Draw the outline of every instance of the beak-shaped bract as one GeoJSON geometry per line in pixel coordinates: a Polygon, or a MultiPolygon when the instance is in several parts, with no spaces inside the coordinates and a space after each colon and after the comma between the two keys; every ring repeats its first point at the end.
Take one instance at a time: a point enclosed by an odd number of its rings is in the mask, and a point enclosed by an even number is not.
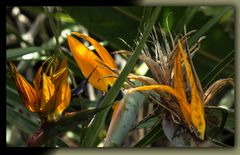
{"type": "Polygon", "coordinates": [[[194,77],[191,67],[187,59],[186,55],[183,50],[182,44],[181,44],[179,40],[178,42],[180,50],[186,69],[188,79],[191,91],[191,95],[190,112],[190,116],[191,122],[196,130],[195,133],[199,138],[203,140],[204,138],[206,125],[204,115],[204,106],[203,99],[200,97],[194,77]]]}
{"type": "Polygon", "coordinates": [[[181,42],[179,40],[178,44],[179,46],[179,50],[175,59],[174,64],[174,87],[173,87],[166,85],[150,85],[133,88],[129,90],[129,93],[136,91],[151,90],[159,90],[170,94],[176,97],[177,101],[178,99],[179,106],[181,110],[183,119],[190,129],[194,132],[197,137],[203,140],[204,138],[206,125],[204,115],[204,107],[203,100],[200,96],[198,91],[191,67],[188,61],[185,53],[183,50],[181,42]],[[184,78],[182,74],[182,65],[181,61],[182,57],[186,69],[187,75],[186,79],[189,83],[189,86],[191,90],[191,102],[189,103],[186,96],[186,91],[185,87],[184,78]]]}
{"type": "Polygon", "coordinates": [[[54,59],[53,65],[49,64],[46,70],[50,69],[49,75],[43,71],[43,66],[41,66],[35,76],[33,83],[34,87],[31,86],[24,78],[21,74],[17,72],[16,67],[12,64],[10,64],[13,74],[14,78],[20,97],[24,103],[27,109],[32,112],[37,112],[41,114],[48,121],[57,121],[61,117],[62,113],[68,106],[70,102],[71,94],[70,86],[67,80],[68,76],[67,63],[66,57],[63,61],[59,61],[58,59],[54,59]]]}
{"type": "Polygon", "coordinates": [[[102,91],[107,92],[108,90],[108,86],[112,86],[117,78],[113,77],[117,75],[111,70],[115,70],[117,68],[112,57],[111,56],[108,52],[102,45],[92,38],[82,34],[80,33],[74,32],[71,34],[73,34],[91,43],[94,47],[99,56],[97,56],[94,52],[90,50],[83,44],[72,36],[67,36],[68,43],[71,51],[75,60],[77,63],[83,74],[86,78],[92,73],[91,77],[89,79],[89,83],[90,83],[96,88],[102,91]],[[93,72],[94,68],[96,70],[93,72]]]}

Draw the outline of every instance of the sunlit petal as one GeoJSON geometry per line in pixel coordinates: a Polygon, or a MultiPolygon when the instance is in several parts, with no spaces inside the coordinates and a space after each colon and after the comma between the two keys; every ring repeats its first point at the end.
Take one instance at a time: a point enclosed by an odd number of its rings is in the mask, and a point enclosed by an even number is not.
{"type": "Polygon", "coordinates": [[[24,103],[27,109],[32,112],[38,112],[40,108],[40,104],[38,95],[34,89],[25,79],[22,75],[18,73],[15,66],[12,63],[10,64],[13,74],[17,89],[19,93],[20,97],[24,103]]]}
{"type": "Polygon", "coordinates": [[[50,78],[55,90],[53,95],[50,100],[48,106],[47,104],[47,109],[45,117],[46,117],[48,121],[56,121],[60,119],[63,111],[69,106],[70,102],[71,95],[70,90],[70,86],[68,82],[68,76],[67,61],[67,57],[66,57],[60,62],[59,63],[58,59],[55,59],[53,63],[54,71],[53,75],[50,77],[48,78],[50,78]]]}
{"type": "Polygon", "coordinates": [[[68,82],[68,70],[65,70],[57,80],[56,89],[56,94],[55,92],[56,100],[56,109],[59,109],[56,111],[60,111],[61,112],[69,105],[71,96],[70,86],[68,82]]]}
{"type": "Polygon", "coordinates": [[[42,75],[42,80],[40,89],[41,91],[41,106],[40,110],[41,112],[52,111],[50,110],[54,108],[54,106],[50,101],[54,95],[55,91],[55,87],[50,78],[44,73],[42,75]]]}
{"type": "Polygon", "coordinates": [[[131,93],[135,91],[139,91],[152,90],[159,90],[170,94],[176,97],[179,103],[185,120],[188,125],[189,125],[190,120],[189,116],[190,110],[190,106],[188,106],[188,104],[186,100],[175,90],[169,86],[165,85],[151,85],[147,86],[142,86],[130,89],[128,92],[129,93],[131,93]]]}
{"type": "Polygon", "coordinates": [[[181,55],[180,51],[177,51],[177,55],[174,62],[174,87],[177,92],[186,100],[187,100],[185,91],[185,87],[182,73],[182,66],[181,59],[181,55]]]}
{"type": "Polygon", "coordinates": [[[70,86],[67,80],[68,76],[68,73],[66,69],[64,72],[58,79],[61,79],[61,83],[58,83],[60,84],[56,86],[55,101],[54,99],[55,104],[55,108],[53,112],[52,113],[48,115],[48,118],[51,122],[52,120],[57,121],[59,119],[62,114],[63,111],[68,107],[70,103],[71,93],[70,86]]]}
{"type": "Polygon", "coordinates": [[[71,33],[86,40],[90,42],[95,48],[97,52],[105,64],[109,66],[110,68],[115,69],[117,68],[113,59],[106,49],[99,43],[97,41],[90,37],[82,34],[81,33],[73,32],[71,33]]]}
{"type": "Polygon", "coordinates": [[[39,91],[41,83],[42,77],[41,79],[42,75],[42,65],[38,70],[38,72],[37,72],[33,81],[34,88],[39,94],[39,91]]]}
{"type": "Polygon", "coordinates": [[[190,115],[192,123],[196,128],[197,130],[195,134],[198,136],[200,137],[198,138],[204,139],[205,129],[206,127],[204,115],[204,106],[202,98],[199,95],[197,88],[192,71],[191,67],[187,59],[186,55],[183,50],[183,48],[179,40],[178,42],[181,54],[183,58],[186,69],[188,80],[190,85],[191,93],[191,106],[190,111],[191,111],[190,115]]]}
{"type": "Polygon", "coordinates": [[[96,69],[93,73],[89,79],[89,83],[90,83],[95,87],[100,90],[105,91],[105,92],[108,91],[108,85],[112,85],[115,81],[115,78],[102,78],[102,77],[114,75],[114,73],[109,69],[103,66],[103,61],[95,54],[84,45],[76,39],[71,36],[68,36],[68,40],[69,46],[73,54],[73,56],[78,65],[85,77],[87,77],[91,74],[95,67],[96,69]]]}

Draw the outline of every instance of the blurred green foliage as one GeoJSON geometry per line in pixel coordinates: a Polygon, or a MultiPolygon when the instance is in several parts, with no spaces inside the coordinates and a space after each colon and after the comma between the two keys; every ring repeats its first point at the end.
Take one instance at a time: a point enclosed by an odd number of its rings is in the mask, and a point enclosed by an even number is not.
{"type": "MultiPolygon", "coordinates": [[[[71,31],[77,31],[88,34],[92,37],[99,41],[104,41],[109,52],[120,50],[131,50],[138,46],[135,42],[139,39],[139,32],[144,33],[143,31],[153,11],[157,7],[140,7],[136,6],[114,7],[89,7],[83,6],[49,7],[49,13],[46,12],[46,8],[40,7],[20,7],[16,6],[7,8],[6,25],[6,56],[6,60],[14,62],[18,69],[27,80],[32,81],[38,67],[49,55],[53,55],[55,50],[60,50],[69,57],[69,67],[73,76],[78,84],[84,79],[81,72],[78,68],[72,57],[66,42],[66,34],[70,34],[71,31]],[[53,25],[48,21],[52,21],[56,29],[53,30],[53,25]],[[59,41],[58,46],[55,37],[59,41]],[[130,45],[132,49],[127,46],[126,43],[130,45]]],[[[183,33],[184,24],[188,31],[193,30],[197,30],[193,35],[192,43],[197,42],[200,36],[207,36],[202,42],[200,48],[192,59],[197,73],[204,87],[218,79],[235,76],[234,68],[235,34],[235,12],[234,8],[223,6],[161,6],[159,15],[155,25],[160,25],[166,31],[170,30],[174,37],[183,33]]],[[[28,136],[39,126],[37,116],[27,111],[19,97],[14,84],[8,73],[7,75],[6,87],[7,95],[6,107],[7,113],[7,125],[6,129],[7,135],[6,139],[8,146],[24,146],[28,136]],[[20,137],[14,138],[19,133],[20,137]]],[[[81,146],[82,139],[86,138],[91,138],[91,135],[86,134],[88,130],[87,122],[81,124],[77,124],[75,129],[59,136],[50,146],[81,146]],[[71,137],[79,137],[77,140],[71,137]]],[[[154,127],[141,140],[132,142],[128,139],[130,142],[129,146],[150,146],[164,135],[159,124],[144,122],[132,132],[138,132],[139,128],[144,129],[154,127]]],[[[229,145],[234,145],[234,100],[229,99],[229,102],[221,102],[221,104],[230,104],[229,113],[224,131],[221,134],[220,141],[229,145]]],[[[82,99],[77,98],[73,99],[71,105],[67,110],[74,110],[85,109],[96,106],[96,101],[101,97],[99,93],[95,93],[95,101],[90,100],[88,90],[82,94],[82,99]]],[[[97,139],[94,144],[95,147],[102,142],[108,127],[109,121],[103,119],[105,127],[97,134],[97,139]]],[[[219,102],[230,96],[224,95],[233,89],[228,87],[211,102],[219,102]]],[[[119,133],[125,133],[125,137],[121,141],[126,140],[129,135],[120,128],[119,133]]],[[[108,117],[112,115],[109,111],[108,117]]],[[[156,30],[160,33],[160,28],[156,30]]],[[[73,81],[71,81],[72,86],[73,88],[73,81]]],[[[122,144],[118,141],[118,145],[122,144]]]]}

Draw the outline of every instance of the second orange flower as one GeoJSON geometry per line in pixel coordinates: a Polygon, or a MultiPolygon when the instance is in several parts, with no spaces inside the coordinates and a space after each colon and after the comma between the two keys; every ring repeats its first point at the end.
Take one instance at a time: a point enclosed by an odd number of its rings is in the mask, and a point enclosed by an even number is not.
{"type": "Polygon", "coordinates": [[[77,63],[83,74],[86,78],[92,73],[91,77],[89,79],[89,83],[93,85],[96,88],[102,91],[106,92],[108,91],[108,87],[113,85],[116,79],[116,73],[112,72],[117,68],[113,59],[106,49],[98,42],[92,38],[77,32],[73,32],[71,33],[91,43],[96,50],[97,54],[96,54],[87,47],[82,43],[72,36],[67,36],[67,38],[69,46],[74,58],[77,63]]]}

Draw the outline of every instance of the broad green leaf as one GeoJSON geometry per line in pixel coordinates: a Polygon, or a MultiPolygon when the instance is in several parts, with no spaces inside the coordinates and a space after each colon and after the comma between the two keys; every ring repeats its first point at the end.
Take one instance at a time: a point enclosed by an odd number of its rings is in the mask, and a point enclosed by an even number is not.
{"type": "Polygon", "coordinates": [[[38,125],[38,123],[36,122],[31,121],[29,118],[30,117],[25,116],[19,112],[16,111],[12,108],[8,106],[6,107],[7,121],[8,122],[15,125],[20,129],[25,132],[29,134],[31,134],[37,129],[38,125]]]}
{"type": "Polygon", "coordinates": [[[7,99],[6,97],[7,104],[11,105],[13,107],[24,107],[24,104],[21,100],[19,96],[17,91],[16,90],[16,89],[9,87],[11,86],[6,85],[6,89],[7,99]]]}
{"type": "Polygon", "coordinates": [[[37,52],[41,52],[39,51],[44,50],[43,48],[35,46],[31,47],[21,48],[8,49],[6,52],[6,58],[7,60],[11,60],[24,55],[27,54],[37,52]]]}
{"type": "Polygon", "coordinates": [[[234,97],[235,93],[233,88],[232,90],[231,90],[225,94],[221,100],[219,102],[219,106],[227,108],[228,110],[232,109],[232,108],[234,105],[234,101],[235,101],[234,97]]]}
{"type": "Polygon", "coordinates": [[[38,118],[36,113],[32,113],[27,110],[24,104],[20,98],[17,91],[16,91],[15,87],[11,87],[11,86],[7,84],[6,87],[6,95],[7,93],[6,100],[7,106],[14,108],[16,111],[16,109],[21,110],[22,114],[22,115],[31,114],[31,115],[32,116],[27,118],[32,121],[36,120],[37,122],[38,118]]]}
{"type": "Polygon", "coordinates": [[[136,117],[138,113],[140,108],[141,108],[144,101],[144,95],[138,92],[136,92],[129,95],[125,98],[124,99],[124,104],[122,108],[118,118],[115,120],[111,120],[116,122],[111,122],[111,124],[114,123],[113,127],[110,129],[109,127],[107,137],[105,140],[105,143],[104,146],[109,148],[110,144],[114,144],[120,147],[123,142],[124,138],[126,138],[130,129],[135,125],[136,125],[136,117]]]}

